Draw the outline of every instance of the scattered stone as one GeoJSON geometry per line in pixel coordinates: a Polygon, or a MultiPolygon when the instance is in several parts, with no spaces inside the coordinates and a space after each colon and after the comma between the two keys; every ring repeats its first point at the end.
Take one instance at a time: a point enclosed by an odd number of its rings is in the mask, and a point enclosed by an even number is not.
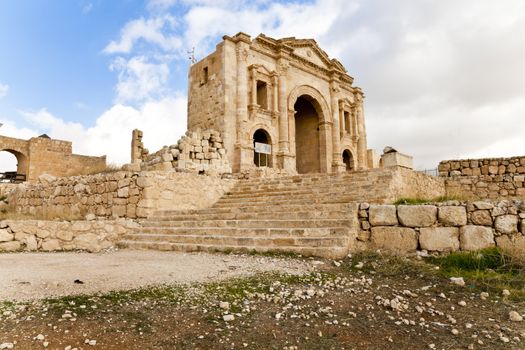
{"type": "Polygon", "coordinates": [[[509,314],[509,320],[513,322],[519,322],[523,321],[523,318],[518,312],[514,311],[510,311],[509,314]]]}
{"type": "Polygon", "coordinates": [[[234,315],[230,314],[225,315],[223,316],[223,320],[227,322],[233,321],[235,319],[234,315]]]}
{"type": "Polygon", "coordinates": [[[220,308],[223,309],[229,309],[230,307],[230,303],[228,302],[220,302],[219,305],[220,308]]]}
{"type": "Polygon", "coordinates": [[[464,277],[451,277],[450,279],[451,283],[461,286],[465,286],[465,282],[463,278],[464,277]]]}
{"type": "Polygon", "coordinates": [[[508,289],[504,289],[502,292],[502,295],[505,297],[510,296],[511,293],[510,292],[508,289]]]}

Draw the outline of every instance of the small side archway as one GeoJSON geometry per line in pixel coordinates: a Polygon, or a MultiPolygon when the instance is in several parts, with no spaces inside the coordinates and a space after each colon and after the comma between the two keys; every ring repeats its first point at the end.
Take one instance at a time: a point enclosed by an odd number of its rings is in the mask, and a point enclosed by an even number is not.
{"type": "Polygon", "coordinates": [[[345,165],[346,172],[347,171],[351,171],[355,170],[355,162],[354,157],[352,153],[349,149],[345,149],[343,152],[342,156],[343,158],[343,162],[345,165]]]}
{"type": "Polygon", "coordinates": [[[258,128],[253,134],[254,156],[254,165],[257,167],[272,167],[272,140],[270,135],[264,128],[258,128]]]}
{"type": "Polygon", "coordinates": [[[27,177],[28,167],[28,159],[26,155],[18,151],[11,149],[0,149],[0,171],[3,175],[4,181],[14,182],[25,181],[27,177]]]}

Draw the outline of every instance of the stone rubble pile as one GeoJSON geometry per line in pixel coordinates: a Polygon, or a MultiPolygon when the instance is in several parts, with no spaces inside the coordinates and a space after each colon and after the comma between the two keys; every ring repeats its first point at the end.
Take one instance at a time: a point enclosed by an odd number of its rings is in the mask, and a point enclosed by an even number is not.
{"type": "Polygon", "coordinates": [[[194,172],[212,175],[231,173],[232,169],[226,156],[226,153],[220,133],[213,130],[203,130],[198,129],[194,131],[187,131],[185,135],[174,145],[164,147],[160,150],[152,154],[145,156],[140,164],[140,170],[172,170],[194,172]]]}

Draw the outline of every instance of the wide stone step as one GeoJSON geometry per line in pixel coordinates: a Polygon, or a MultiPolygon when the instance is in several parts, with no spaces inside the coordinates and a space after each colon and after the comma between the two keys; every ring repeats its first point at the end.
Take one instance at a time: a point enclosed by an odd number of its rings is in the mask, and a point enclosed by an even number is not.
{"type": "Polygon", "coordinates": [[[270,202],[292,200],[301,200],[308,204],[312,199],[327,198],[339,198],[344,199],[359,198],[358,191],[352,190],[342,192],[335,191],[323,192],[314,192],[303,194],[297,194],[293,193],[268,196],[264,195],[254,196],[234,197],[228,196],[221,197],[216,203],[241,203],[260,202],[270,202]]]}
{"type": "Polygon", "coordinates": [[[155,242],[182,243],[183,244],[201,244],[223,246],[292,246],[315,247],[345,246],[348,245],[348,238],[344,237],[293,237],[289,236],[273,237],[243,237],[215,235],[179,235],[153,234],[130,234],[123,237],[124,241],[155,242]]]}
{"type": "Polygon", "coordinates": [[[175,221],[159,220],[147,220],[142,222],[142,227],[216,227],[239,228],[266,228],[270,227],[287,228],[313,228],[336,227],[349,227],[353,224],[352,220],[321,219],[315,220],[292,220],[288,219],[280,220],[272,220],[268,219],[256,220],[204,220],[197,216],[192,220],[175,221]]]}
{"type": "Polygon", "coordinates": [[[309,247],[287,246],[248,246],[226,245],[185,244],[164,242],[142,241],[129,241],[120,241],[117,245],[121,248],[143,250],[176,251],[183,252],[223,252],[228,253],[232,252],[243,253],[250,253],[254,252],[263,253],[273,252],[278,253],[293,253],[300,254],[304,256],[315,256],[332,259],[343,258],[348,252],[348,248],[339,246],[327,247],[309,247]]]}
{"type": "Polygon", "coordinates": [[[216,213],[172,214],[158,215],[149,217],[146,221],[180,221],[203,220],[278,220],[287,219],[292,220],[299,219],[303,220],[322,219],[345,219],[353,216],[351,208],[346,210],[300,211],[294,211],[284,212],[280,211],[256,212],[239,212],[231,211],[220,213],[216,213]]]}
{"type": "MultiPolygon", "coordinates": [[[[356,202],[360,200],[358,196],[353,195],[347,196],[323,196],[319,195],[306,198],[297,198],[272,200],[250,201],[246,202],[242,201],[219,201],[213,205],[213,208],[241,207],[259,207],[282,206],[296,204],[300,205],[303,204],[340,204],[356,202]]],[[[383,199],[370,196],[366,199],[370,202],[380,201],[383,199]]]]}
{"type": "Polygon", "coordinates": [[[179,215],[210,214],[239,213],[277,212],[314,211],[333,211],[340,210],[344,211],[349,210],[354,210],[356,207],[355,203],[306,203],[300,202],[302,203],[276,206],[260,207],[253,207],[249,208],[245,207],[227,207],[219,208],[213,207],[205,209],[175,210],[165,210],[154,212],[151,217],[179,215]]]}
{"type": "Polygon", "coordinates": [[[157,227],[143,227],[132,229],[133,234],[152,234],[175,235],[219,235],[226,236],[249,237],[267,237],[282,236],[305,237],[347,236],[352,228],[346,227],[334,227],[312,228],[283,228],[279,227],[271,228],[256,228],[222,227],[157,227]]]}

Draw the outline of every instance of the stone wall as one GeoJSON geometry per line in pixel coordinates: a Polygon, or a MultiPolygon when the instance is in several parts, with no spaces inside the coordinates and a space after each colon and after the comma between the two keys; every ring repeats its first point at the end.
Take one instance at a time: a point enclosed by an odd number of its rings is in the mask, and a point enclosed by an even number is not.
{"type": "Polygon", "coordinates": [[[62,178],[56,178],[48,176],[42,176],[37,183],[27,183],[18,185],[17,189],[8,195],[9,207],[11,211],[22,214],[29,214],[39,218],[81,218],[88,214],[93,214],[98,217],[117,218],[122,217],[129,218],[146,217],[156,210],[165,209],[175,210],[184,209],[197,209],[209,207],[225,192],[233,186],[236,180],[228,179],[222,179],[216,176],[198,175],[193,173],[181,173],[173,171],[164,171],[126,172],[122,171],[112,173],[62,178]]]}
{"type": "Polygon", "coordinates": [[[425,250],[431,252],[447,252],[461,250],[471,251],[496,246],[525,256],[525,201],[520,201],[503,200],[495,202],[482,201],[468,202],[451,202],[423,205],[373,205],[365,203],[360,204],[359,216],[360,226],[358,233],[358,246],[362,248],[387,250],[404,253],[414,252],[418,250],[425,250]]]}
{"type": "Polygon", "coordinates": [[[440,176],[444,178],[446,187],[447,195],[464,197],[466,199],[482,199],[487,198],[491,199],[504,198],[525,198],[525,157],[514,157],[510,158],[475,159],[444,161],[440,163],[438,168],[440,176]]]}
{"type": "Polygon", "coordinates": [[[216,175],[231,173],[232,169],[226,156],[226,152],[223,146],[222,139],[219,132],[212,130],[203,130],[198,129],[194,131],[189,131],[174,145],[164,147],[160,150],[152,154],[143,154],[141,161],[137,163],[124,166],[126,169],[147,171],[150,170],[161,170],[165,171],[175,169],[178,171],[183,171],[216,175]]]}
{"type": "MultiPolygon", "coordinates": [[[[388,189],[389,193],[388,198],[393,202],[401,198],[422,198],[433,199],[445,195],[445,187],[443,179],[427,175],[404,167],[399,166],[397,167],[391,167],[380,170],[370,170],[370,172],[385,172],[393,174],[388,189]]],[[[373,186],[379,186],[377,183],[373,186]]]]}
{"type": "Polygon", "coordinates": [[[72,143],[68,141],[50,139],[46,137],[35,137],[28,140],[24,140],[2,136],[0,136],[0,149],[14,154],[18,161],[17,173],[26,175],[26,181],[36,181],[41,174],[48,174],[54,176],[68,176],[93,173],[105,170],[106,166],[106,156],[97,157],[78,155],[72,153],[72,143]]]}
{"type": "Polygon", "coordinates": [[[14,221],[8,220],[0,222],[0,252],[10,251],[30,251],[85,250],[91,252],[98,252],[104,249],[114,247],[116,243],[128,230],[138,226],[138,224],[131,220],[119,219],[121,220],[115,220],[67,221],[50,221],[36,220],[14,221]]]}

